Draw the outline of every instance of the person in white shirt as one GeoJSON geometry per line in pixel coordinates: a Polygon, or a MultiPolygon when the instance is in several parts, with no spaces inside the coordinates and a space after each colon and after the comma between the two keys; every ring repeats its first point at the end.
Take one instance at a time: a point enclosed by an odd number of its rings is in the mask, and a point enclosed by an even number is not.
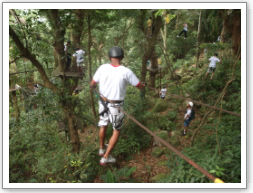
{"type": "Polygon", "coordinates": [[[77,68],[79,74],[81,75],[83,72],[82,73],[82,69],[81,67],[83,66],[84,62],[84,57],[85,51],[84,51],[78,47],[77,47],[75,52],[72,56],[76,58],[77,68]]]}
{"type": "Polygon", "coordinates": [[[184,34],[184,39],[188,38],[187,37],[188,26],[187,23],[184,23],[183,26],[183,30],[179,33],[181,34],[177,35],[177,37],[181,36],[183,32],[184,34]]]}
{"type": "Polygon", "coordinates": [[[187,107],[186,114],[185,112],[184,119],[184,126],[183,135],[186,135],[187,134],[187,130],[189,126],[190,121],[191,121],[190,117],[192,112],[193,104],[193,102],[188,102],[187,107]]]}
{"type": "Polygon", "coordinates": [[[222,61],[218,58],[218,53],[215,53],[214,56],[213,56],[210,58],[209,59],[210,62],[209,67],[206,73],[205,78],[207,77],[209,73],[213,73],[212,74],[210,79],[212,80],[214,73],[216,69],[216,62],[220,62],[219,63],[222,61]]]}
{"type": "Polygon", "coordinates": [[[116,46],[109,49],[108,55],[110,59],[110,63],[101,65],[98,69],[93,77],[93,79],[90,83],[91,88],[95,89],[98,82],[99,84],[99,90],[101,98],[101,101],[99,101],[99,117],[100,119],[98,124],[100,128],[99,135],[100,140],[100,144],[99,155],[102,156],[100,161],[100,165],[105,165],[108,163],[113,163],[117,160],[110,155],[112,150],[116,144],[120,134],[120,129],[122,128],[124,121],[124,114],[118,108],[114,107],[117,106],[123,109],[123,104],[126,92],[127,85],[130,84],[140,89],[144,89],[145,85],[141,83],[134,73],[129,69],[119,64],[124,57],[124,53],[121,47],[116,46]],[[113,129],[113,133],[109,141],[109,145],[105,145],[105,140],[106,132],[109,122],[112,123],[113,129]]]}
{"type": "Polygon", "coordinates": [[[160,96],[163,100],[164,99],[166,94],[167,90],[164,85],[160,92],[160,96]]]}

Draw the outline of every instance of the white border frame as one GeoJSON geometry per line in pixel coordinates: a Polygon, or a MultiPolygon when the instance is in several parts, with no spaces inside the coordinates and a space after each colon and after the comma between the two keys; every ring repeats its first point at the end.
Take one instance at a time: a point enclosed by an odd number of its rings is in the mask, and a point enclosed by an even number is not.
{"type": "Polygon", "coordinates": [[[13,3],[3,2],[3,65],[3,79],[5,82],[3,85],[3,188],[82,188],[136,188],[153,188],[158,189],[165,188],[184,188],[182,189],[197,188],[246,188],[246,128],[247,130],[246,123],[246,79],[246,29],[247,15],[246,17],[247,4],[242,2],[234,3],[221,3],[217,2],[209,3],[202,3],[198,2],[194,3],[160,3],[156,2],[146,3],[121,3],[117,2],[109,3],[66,3],[52,3],[48,2],[40,3],[13,3]],[[149,9],[165,9],[163,8],[172,9],[241,9],[241,65],[241,109],[241,137],[242,135],[241,144],[241,178],[241,183],[228,183],[220,184],[208,183],[198,184],[184,183],[182,187],[182,184],[166,183],[148,183],[136,184],[128,183],[106,184],[107,183],[97,185],[96,183],[83,183],[79,184],[59,183],[54,184],[46,183],[9,183],[9,128],[9,112],[9,90],[9,86],[6,82],[9,82],[9,68],[8,64],[9,56],[9,9],[48,9],[50,3],[50,8],[65,9],[76,9],[82,7],[85,9],[149,9]]]}

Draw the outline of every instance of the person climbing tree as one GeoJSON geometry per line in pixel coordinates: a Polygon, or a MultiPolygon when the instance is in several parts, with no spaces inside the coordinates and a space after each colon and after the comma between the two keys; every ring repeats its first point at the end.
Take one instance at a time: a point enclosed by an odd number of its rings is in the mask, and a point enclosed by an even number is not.
{"type": "Polygon", "coordinates": [[[164,99],[166,94],[167,90],[164,85],[160,92],[160,96],[163,100],[164,99]]]}
{"type": "Polygon", "coordinates": [[[64,49],[66,56],[66,68],[68,69],[71,65],[71,60],[72,54],[70,54],[74,52],[72,52],[73,50],[72,49],[71,42],[69,39],[65,45],[64,49]]]}
{"type": "Polygon", "coordinates": [[[152,35],[152,18],[151,16],[147,22],[148,29],[147,30],[147,36],[151,37],[152,35]]]}
{"type": "Polygon", "coordinates": [[[177,35],[177,37],[181,36],[183,32],[184,34],[184,39],[188,38],[187,37],[188,26],[187,23],[184,23],[183,26],[183,30],[179,33],[181,34],[177,35]]]}
{"type": "Polygon", "coordinates": [[[215,53],[214,56],[213,56],[210,58],[209,59],[210,62],[209,67],[205,76],[205,79],[208,75],[208,73],[212,73],[210,80],[212,80],[214,73],[216,69],[216,62],[220,62],[219,63],[222,61],[218,58],[218,53],[215,53]]]}
{"type": "Polygon", "coordinates": [[[85,50],[84,52],[81,48],[80,50],[80,47],[77,47],[75,53],[73,55],[74,58],[75,56],[77,64],[77,68],[79,75],[82,75],[83,73],[81,66],[82,67],[84,63],[84,58],[85,50]]]}
{"type": "Polygon", "coordinates": [[[192,116],[194,115],[193,110],[193,102],[189,102],[187,103],[187,107],[186,114],[184,116],[184,125],[183,136],[187,134],[187,130],[189,126],[190,121],[194,118],[192,116]]]}
{"type": "Polygon", "coordinates": [[[98,82],[99,84],[100,99],[99,104],[99,121],[98,126],[100,126],[99,136],[100,140],[100,144],[99,155],[103,156],[100,160],[100,165],[105,165],[108,163],[113,163],[117,160],[112,157],[110,153],[116,144],[122,127],[124,122],[124,114],[117,108],[115,106],[123,108],[124,100],[126,92],[127,85],[130,84],[142,90],[145,87],[131,70],[125,67],[120,65],[120,63],[124,57],[124,53],[122,48],[116,46],[109,49],[108,55],[110,59],[110,64],[104,64],[100,66],[94,75],[92,80],[90,83],[91,88],[95,89],[98,82]],[[113,133],[109,141],[109,145],[105,145],[105,140],[106,132],[109,122],[111,122],[113,127],[113,133]]]}

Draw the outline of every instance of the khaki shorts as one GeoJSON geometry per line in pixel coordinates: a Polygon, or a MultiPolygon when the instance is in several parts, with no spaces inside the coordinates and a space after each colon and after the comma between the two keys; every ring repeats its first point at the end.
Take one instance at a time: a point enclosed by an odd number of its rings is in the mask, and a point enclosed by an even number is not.
{"type": "MultiPolygon", "coordinates": [[[[113,129],[119,130],[122,128],[125,118],[125,117],[124,113],[114,106],[117,106],[123,109],[123,106],[124,102],[120,102],[122,103],[108,103],[107,105],[108,109],[104,114],[99,116],[100,119],[98,123],[98,126],[108,126],[110,122],[111,124],[112,122],[113,129]]],[[[99,102],[99,113],[103,112],[104,111],[104,107],[100,101],[99,102]]]]}
{"type": "Polygon", "coordinates": [[[82,67],[84,63],[85,62],[79,62],[81,63],[77,63],[77,67],[82,67]]]}
{"type": "Polygon", "coordinates": [[[207,71],[209,73],[214,73],[216,69],[215,67],[209,67],[207,71]]]}

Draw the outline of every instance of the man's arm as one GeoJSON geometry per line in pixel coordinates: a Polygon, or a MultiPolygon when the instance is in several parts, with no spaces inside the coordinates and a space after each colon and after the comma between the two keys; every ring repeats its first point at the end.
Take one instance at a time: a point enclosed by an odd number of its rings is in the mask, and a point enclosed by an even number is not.
{"type": "Polygon", "coordinates": [[[189,116],[190,118],[191,113],[192,112],[187,112],[187,114],[185,118],[184,117],[184,122],[189,116]]]}
{"type": "Polygon", "coordinates": [[[90,88],[95,89],[97,84],[93,79],[90,83],[90,88]]]}
{"type": "Polygon", "coordinates": [[[185,116],[187,117],[184,118],[184,122],[189,116],[189,114],[185,116]]]}
{"type": "Polygon", "coordinates": [[[139,82],[139,83],[136,87],[141,90],[144,88],[145,88],[146,84],[141,82],[139,82]]]}

